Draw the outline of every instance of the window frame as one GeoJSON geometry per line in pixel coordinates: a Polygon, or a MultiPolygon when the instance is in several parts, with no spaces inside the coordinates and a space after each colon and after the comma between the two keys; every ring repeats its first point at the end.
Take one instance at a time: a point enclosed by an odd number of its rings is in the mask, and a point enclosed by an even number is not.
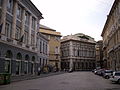
{"type": "Polygon", "coordinates": [[[3,0],[0,0],[0,9],[2,6],[3,0]]]}
{"type": "Polygon", "coordinates": [[[25,34],[24,43],[28,45],[28,32],[26,30],[25,32],[24,36],[25,34]]]}
{"type": "Polygon", "coordinates": [[[29,14],[26,10],[25,15],[25,25],[29,26],[29,14]]]}
{"type": "Polygon", "coordinates": [[[22,7],[19,5],[18,4],[16,15],[17,15],[17,19],[21,20],[22,18],[22,7]]]}
{"type": "Polygon", "coordinates": [[[32,19],[32,26],[31,26],[33,30],[35,30],[36,20],[33,16],[32,19]]]}
{"type": "Polygon", "coordinates": [[[12,13],[13,9],[13,0],[12,0],[8,0],[7,7],[7,11],[10,13],[12,13]],[[9,1],[10,1],[12,2],[10,3],[9,1]]]}
{"type": "Polygon", "coordinates": [[[33,34],[31,34],[31,45],[34,45],[35,41],[35,39],[34,41],[35,35],[33,34]]]}
{"type": "Polygon", "coordinates": [[[16,39],[20,39],[20,36],[21,36],[21,31],[19,27],[16,27],[16,33],[15,33],[15,37],[16,39]],[[18,34],[17,34],[18,33],[18,34]],[[17,36],[16,36],[17,35],[17,36]]]}
{"type": "Polygon", "coordinates": [[[11,24],[12,23],[6,22],[5,29],[5,33],[6,37],[11,38],[12,34],[11,31],[12,33],[11,24]],[[9,26],[7,28],[7,23],[9,26]]]}

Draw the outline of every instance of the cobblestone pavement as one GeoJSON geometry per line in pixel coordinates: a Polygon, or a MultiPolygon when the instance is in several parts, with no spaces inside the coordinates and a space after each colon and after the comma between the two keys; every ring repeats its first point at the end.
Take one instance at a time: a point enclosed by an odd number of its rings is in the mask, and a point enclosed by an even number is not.
{"type": "Polygon", "coordinates": [[[118,84],[114,84],[110,82],[110,81],[103,78],[99,76],[95,75],[91,72],[75,72],[71,73],[67,73],[56,75],[46,77],[35,79],[23,81],[18,82],[14,82],[8,85],[6,85],[0,86],[0,90],[120,90],[120,85],[118,84]]]}

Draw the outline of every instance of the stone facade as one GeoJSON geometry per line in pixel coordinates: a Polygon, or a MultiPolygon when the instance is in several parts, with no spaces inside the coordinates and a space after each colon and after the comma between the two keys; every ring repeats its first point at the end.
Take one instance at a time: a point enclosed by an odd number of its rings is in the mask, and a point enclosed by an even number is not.
{"type": "Polygon", "coordinates": [[[43,35],[39,32],[37,34],[37,52],[40,65],[41,68],[43,68],[43,67],[48,65],[49,61],[49,51],[48,53],[49,48],[48,44],[49,40],[43,35]]]}
{"type": "Polygon", "coordinates": [[[54,30],[46,26],[42,25],[40,25],[40,32],[44,35],[49,39],[48,45],[49,49],[48,54],[49,52],[49,65],[53,67],[55,67],[53,68],[58,70],[59,69],[60,71],[60,60],[61,62],[60,57],[60,43],[61,33],[60,32],[56,32],[56,30],[54,30]]]}
{"type": "Polygon", "coordinates": [[[81,34],[70,35],[63,37],[63,39],[61,41],[61,68],[62,70],[67,69],[67,70],[71,68],[74,70],[91,70],[95,68],[95,43],[94,39],[86,35],[79,33],[81,34]]]}
{"type": "Polygon", "coordinates": [[[47,57],[45,53],[42,58],[38,52],[40,50],[37,48],[41,47],[37,45],[41,42],[36,40],[41,38],[47,45],[48,40],[43,37],[37,33],[39,29],[39,21],[43,18],[41,13],[30,0],[0,0],[0,25],[2,26],[0,29],[1,30],[0,33],[0,73],[9,73],[13,75],[11,76],[29,75],[34,75],[38,73],[38,67],[40,67],[40,58],[44,59],[42,60],[47,60],[47,57]]]}
{"type": "Polygon", "coordinates": [[[105,66],[108,66],[105,68],[108,68],[114,70],[120,70],[120,0],[115,0],[115,1],[112,7],[108,16],[103,30],[101,35],[103,38],[103,44],[104,58],[105,66]]]}

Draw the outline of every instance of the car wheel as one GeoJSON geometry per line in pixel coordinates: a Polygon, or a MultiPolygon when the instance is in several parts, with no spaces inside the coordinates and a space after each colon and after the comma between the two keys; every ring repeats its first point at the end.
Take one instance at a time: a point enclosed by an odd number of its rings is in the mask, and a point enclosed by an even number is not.
{"type": "Polygon", "coordinates": [[[120,78],[118,81],[119,85],[120,83],[120,78]]]}
{"type": "Polygon", "coordinates": [[[104,77],[107,79],[109,79],[109,76],[104,77]]]}

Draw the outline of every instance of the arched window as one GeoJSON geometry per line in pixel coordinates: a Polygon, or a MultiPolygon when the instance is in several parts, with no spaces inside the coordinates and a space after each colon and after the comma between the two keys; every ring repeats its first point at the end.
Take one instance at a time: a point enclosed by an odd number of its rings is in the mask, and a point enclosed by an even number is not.
{"type": "Polygon", "coordinates": [[[13,55],[11,51],[9,50],[8,50],[5,55],[5,58],[10,58],[8,59],[6,59],[4,65],[6,66],[4,67],[5,73],[10,73],[11,68],[10,64],[11,66],[11,64],[10,60],[12,59],[13,55]]]}
{"type": "Polygon", "coordinates": [[[29,61],[30,57],[29,59],[29,55],[26,55],[25,58],[25,60],[29,61]]]}
{"type": "Polygon", "coordinates": [[[16,59],[21,60],[22,60],[22,56],[21,53],[18,53],[16,57],[16,59]]]}
{"type": "Polygon", "coordinates": [[[5,57],[8,58],[12,58],[13,56],[12,52],[11,52],[9,49],[6,53],[5,57]]]}
{"type": "MultiPolygon", "coordinates": [[[[16,61],[16,68],[15,66],[16,70],[16,75],[19,75],[20,73],[20,61],[16,61]]],[[[22,60],[22,56],[21,53],[18,53],[16,57],[17,60],[22,60]]]]}
{"type": "Polygon", "coordinates": [[[32,61],[35,62],[35,56],[32,56],[32,61]]]}

